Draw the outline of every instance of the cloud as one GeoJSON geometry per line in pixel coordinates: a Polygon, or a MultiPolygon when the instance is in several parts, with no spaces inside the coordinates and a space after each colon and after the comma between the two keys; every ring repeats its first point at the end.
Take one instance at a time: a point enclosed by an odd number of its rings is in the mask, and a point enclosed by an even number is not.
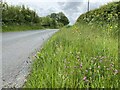
{"type": "Polygon", "coordinates": [[[63,10],[69,12],[78,12],[79,10],[79,6],[80,6],[82,2],[67,2],[63,4],[61,8],[63,10]]]}
{"type": "Polygon", "coordinates": [[[59,7],[62,11],[63,11],[70,21],[70,24],[73,24],[76,20],[80,14],[81,10],[81,8],[80,8],[83,2],[59,2],[57,3],[59,7]]]}

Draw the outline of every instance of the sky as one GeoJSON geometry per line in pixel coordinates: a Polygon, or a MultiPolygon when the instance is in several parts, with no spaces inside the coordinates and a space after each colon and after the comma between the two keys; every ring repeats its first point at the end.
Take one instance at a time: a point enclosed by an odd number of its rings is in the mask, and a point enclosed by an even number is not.
{"type": "MultiPolygon", "coordinates": [[[[42,17],[42,16],[46,16],[52,14],[50,13],[55,13],[62,12],[67,16],[70,22],[70,24],[74,24],[77,19],[81,14],[86,12],[87,10],[87,4],[88,6],[87,2],[88,0],[9,0],[3,0],[3,2],[7,2],[8,4],[15,5],[24,5],[30,8],[31,9],[36,11],[38,15],[42,17]]],[[[90,1],[90,10],[97,8],[98,8],[102,5],[109,3],[107,2],[111,2],[114,0],[90,0],[88,1],[90,1]]]]}

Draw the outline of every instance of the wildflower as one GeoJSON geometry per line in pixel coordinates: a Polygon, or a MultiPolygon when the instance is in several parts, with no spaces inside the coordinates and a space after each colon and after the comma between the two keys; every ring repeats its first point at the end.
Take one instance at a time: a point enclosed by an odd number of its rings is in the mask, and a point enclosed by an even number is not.
{"type": "Polygon", "coordinates": [[[91,60],[91,63],[93,63],[93,60],[91,60]]]}
{"type": "Polygon", "coordinates": [[[83,79],[85,81],[87,78],[85,75],[83,79]]]}
{"type": "Polygon", "coordinates": [[[100,66],[97,67],[100,68],[100,66]]]}
{"type": "Polygon", "coordinates": [[[82,62],[80,65],[80,68],[82,68],[82,62]]]}
{"type": "Polygon", "coordinates": [[[88,72],[88,70],[84,70],[87,72],[88,72]]]}
{"type": "Polygon", "coordinates": [[[111,64],[109,65],[112,67],[115,65],[111,64]]]}
{"type": "Polygon", "coordinates": [[[118,70],[115,69],[114,71],[114,75],[118,74],[118,70]]]}
{"type": "Polygon", "coordinates": [[[100,62],[101,64],[102,60],[101,58],[99,62],[100,62]]]}
{"type": "Polygon", "coordinates": [[[91,66],[89,69],[91,70],[91,66]]]}

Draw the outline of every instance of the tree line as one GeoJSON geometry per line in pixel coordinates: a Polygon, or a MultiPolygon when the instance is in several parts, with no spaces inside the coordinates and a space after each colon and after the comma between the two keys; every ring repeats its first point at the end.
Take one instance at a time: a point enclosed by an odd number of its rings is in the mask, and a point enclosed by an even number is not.
{"type": "Polygon", "coordinates": [[[18,25],[22,25],[27,24],[32,25],[36,25],[36,24],[46,28],[58,28],[66,25],[69,24],[69,20],[68,19],[64,14],[63,12],[55,13],[53,13],[50,15],[43,17],[38,16],[38,15],[35,11],[31,10],[27,7],[23,6],[25,5],[19,6],[8,5],[8,4],[4,2],[5,3],[1,3],[2,9],[2,25],[14,25],[12,24],[16,25],[14,24],[18,25]]]}

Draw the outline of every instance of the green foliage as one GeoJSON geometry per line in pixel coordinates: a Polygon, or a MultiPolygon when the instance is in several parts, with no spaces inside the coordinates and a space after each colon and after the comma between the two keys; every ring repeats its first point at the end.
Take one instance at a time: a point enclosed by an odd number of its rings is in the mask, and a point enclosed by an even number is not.
{"type": "Polygon", "coordinates": [[[47,16],[46,17],[42,17],[42,23],[41,21],[42,25],[43,26],[48,28],[49,27],[53,28],[57,28],[57,22],[55,21],[56,20],[51,18],[47,16]]]}
{"type": "Polygon", "coordinates": [[[113,2],[109,3],[106,5],[105,5],[98,9],[93,10],[81,15],[80,16],[77,20],[76,24],[83,23],[88,23],[86,24],[93,26],[91,25],[96,25],[102,28],[104,26],[106,27],[105,30],[106,31],[110,34],[114,36],[118,36],[118,33],[120,29],[118,29],[118,25],[119,21],[120,21],[118,16],[120,16],[119,5],[120,7],[120,1],[118,2],[113,2]]]}
{"type": "Polygon", "coordinates": [[[53,13],[48,17],[50,17],[54,19],[59,23],[63,24],[63,26],[66,25],[70,24],[69,23],[69,22],[68,18],[64,15],[65,14],[61,12],[57,13],[59,14],[53,13]]]}
{"type": "Polygon", "coordinates": [[[120,2],[112,2],[114,3],[109,3],[106,5],[105,5],[98,9],[93,10],[81,15],[78,19],[77,22],[81,22],[82,21],[88,23],[99,23],[100,25],[105,23],[110,24],[114,23],[115,21],[115,23],[118,22],[118,13],[120,13],[118,10],[118,5],[119,7],[120,2]]]}
{"type": "Polygon", "coordinates": [[[39,23],[39,18],[37,14],[35,14],[37,13],[33,11],[28,8],[24,8],[26,7],[24,5],[20,6],[10,6],[6,3],[4,3],[2,4],[3,8],[2,15],[2,19],[3,25],[6,24],[14,24],[12,23],[17,24],[29,23],[27,24],[34,23],[39,23]]]}
{"type": "MultiPolygon", "coordinates": [[[[19,6],[15,6],[9,5],[6,3],[2,3],[0,4],[3,8],[2,13],[2,24],[4,28],[3,28],[3,32],[6,31],[8,31],[9,28],[6,28],[10,26],[10,25],[14,25],[12,26],[17,25],[18,27],[18,25],[22,26],[23,24],[23,26],[27,24],[33,26],[33,28],[36,24],[36,26],[42,28],[40,27],[49,28],[59,28],[64,26],[68,24],[69,22],[66,16],[61,12],[57,14],[58,13],[54,13],[55,15],[52,14],[45,17],[39,17],[35,11],[31,10],[27,7],[23,6],[25,5],[19,6]],[[7,30],[4,30],[5,29],[7,30]]],[[[11,31],[10,29],[9,31],[11,31]]]]}
{"type": "Polygon", "coordinates": [[[49,26],[53,28],[57,28],[62,27],[69,24],[69,21],[67,17],[61,12],[59,13],[52,13],[52,14],[42,18],[42,25],[48,27],[49,27],[49,26]]]}

